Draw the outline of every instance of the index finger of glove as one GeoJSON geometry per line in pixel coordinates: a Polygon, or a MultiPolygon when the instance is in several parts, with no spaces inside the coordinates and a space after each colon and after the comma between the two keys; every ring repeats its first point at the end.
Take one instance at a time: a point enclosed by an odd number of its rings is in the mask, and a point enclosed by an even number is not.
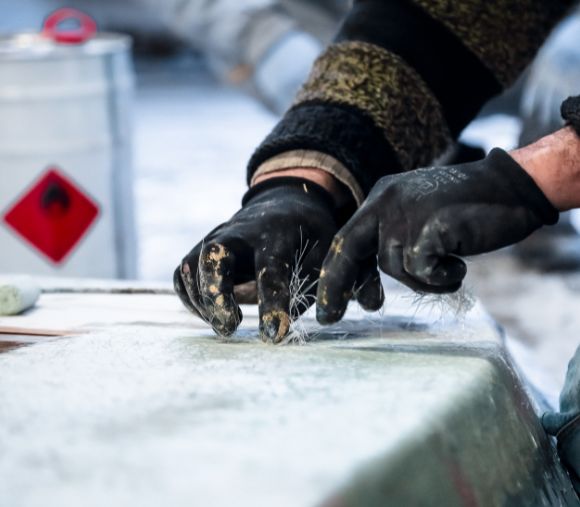
{"type": "Polygon", "coordinates": [[[255,259],[259,312],[259,325],[262,338],[265,341],[271,340],[275,343],[280,343],[289,332],[291,323],[290,312],[290,304],[291,252],[286,252],[286,255],[280,252],[269,252],[259,251],[255,259]]]}
{"type": "Polygon", "coordinates": [[[376,254],[377,250],[378,234],[376,219],[373,214],[361,210],[340,230],[334,238],[321,270],[317,294],[317,320],[322,324],[331,324],[339,321],[343,316],[353,292],[361,266],[368,258],[376,254]]]}
{"type": "Polygon", "coordinates": [[[227,336],[233,334],[241,321],[241,312],[233,296],[235,257],[233,251],[225,242],[215,238],[213,241],[205,243],[194,253],[190,254],[183,262],[181,268],[182,278],[191,303],[205,321],[209,323],[218,335],[227,336]]]}

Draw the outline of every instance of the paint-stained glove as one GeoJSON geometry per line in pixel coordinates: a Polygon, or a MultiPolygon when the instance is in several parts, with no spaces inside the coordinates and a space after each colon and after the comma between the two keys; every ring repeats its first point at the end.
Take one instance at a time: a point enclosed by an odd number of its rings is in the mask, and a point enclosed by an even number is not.
{"type": "Polygon", "coordinates": [[[527,173],[504,150],[494,149],[484,160],[455,166],[429,168],[383,177],[375,186],[362,206],[335,237],[321,272],[317,297],[317,319],[324,324],[334,323],[342,318],[362,265],[367,267],[378,258],[378,265],[383,271],[416,291],[423,292],[446,293],[458,290],[466,273],[466,264],[457,256],[467,256],[491,251],[520,241],[544,224],[554,224],[558,218],[558,213],[527,173]]]}
{"type": "Polygon", "coordinates": [[[333,198],[327,191],[310,181],[298,178],[275,178],[254,186],[244,197],[241,209],[227,222],[217,227],[185,257],[174,276],[175,289],[185,306],[212,326],[219,335],[228,336],[235,332],[242,319],[242,314],[234,295],[234,286],[256,280],[262,339],[279,343],[289,331],[291,320],[307,309],[314,302],[315,286],[321,264],[333,237],[339,227],[333,198]],[[303,294],[290,311],[292,293],[300,290],[303,294]],[[289,286],[294,271],[293,290],[289,286]]]}

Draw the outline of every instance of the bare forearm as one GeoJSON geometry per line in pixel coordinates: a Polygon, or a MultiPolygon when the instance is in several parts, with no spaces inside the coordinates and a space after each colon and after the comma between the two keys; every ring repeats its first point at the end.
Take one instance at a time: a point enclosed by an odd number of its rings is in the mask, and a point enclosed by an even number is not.
{"type": "Polygon", "coordinates": [[[566,127],[553,134],[549,135],[530,145],[509,153],[533,179],[553,205],[560,211],[565,211],[575,208],[580,208],[580,139],[571,127],[566,127]]]}

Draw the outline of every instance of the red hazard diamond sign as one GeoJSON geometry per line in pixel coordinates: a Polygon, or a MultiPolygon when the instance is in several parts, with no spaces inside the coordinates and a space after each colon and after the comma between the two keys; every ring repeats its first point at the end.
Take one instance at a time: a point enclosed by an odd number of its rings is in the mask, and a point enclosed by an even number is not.
{"type": "Polygon", "coordinates": [[[49,168],[13,206],[7,212],[4,217],[4,221],[19,235],[39,251],[59,265],[74,248],[92,225],[99,213],[99,208],[87,194],[74,183],[55,168],[49,168]]]}

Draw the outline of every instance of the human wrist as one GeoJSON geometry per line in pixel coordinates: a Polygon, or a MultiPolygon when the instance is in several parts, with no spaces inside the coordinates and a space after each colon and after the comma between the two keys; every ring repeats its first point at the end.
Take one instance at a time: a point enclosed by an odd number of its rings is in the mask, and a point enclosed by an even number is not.
{"type": "Polygon", "coordinates": [[[572,127],[566,127],[544,137],[531,145],[509,152],[510,156],[527,172],[554,207],[560,211],[565,211],[580,207],[580,139],[572,127]]]}
{"type": "Polygon", "coordinates": [[[306,194],[310,196],[309,202],[313,200],[321,204],[334,215],[337,209],[333,196],[324,188],[309,179],[293,176],[284,176],[286,177],[271,178],[251,186],[244,195],[242,199],[242,207],[246,206],[251,202],[253,203],[264,199],[270,202],[274,200],[278,202],[302,200],[306,194]]]}
{"type": "Polygon", "coordinates": [[[252,187],[270,179],[284,177],[293,177],[307,179],[318,185],[327,191],[333,198],[338,207],[351,198],[350,193],[345,188],[336,178],[326,171],[318,168],[298,168],[291,168],[283,169],[273,172],[262,174],[255,177],[252,183],[252,187]]]}

